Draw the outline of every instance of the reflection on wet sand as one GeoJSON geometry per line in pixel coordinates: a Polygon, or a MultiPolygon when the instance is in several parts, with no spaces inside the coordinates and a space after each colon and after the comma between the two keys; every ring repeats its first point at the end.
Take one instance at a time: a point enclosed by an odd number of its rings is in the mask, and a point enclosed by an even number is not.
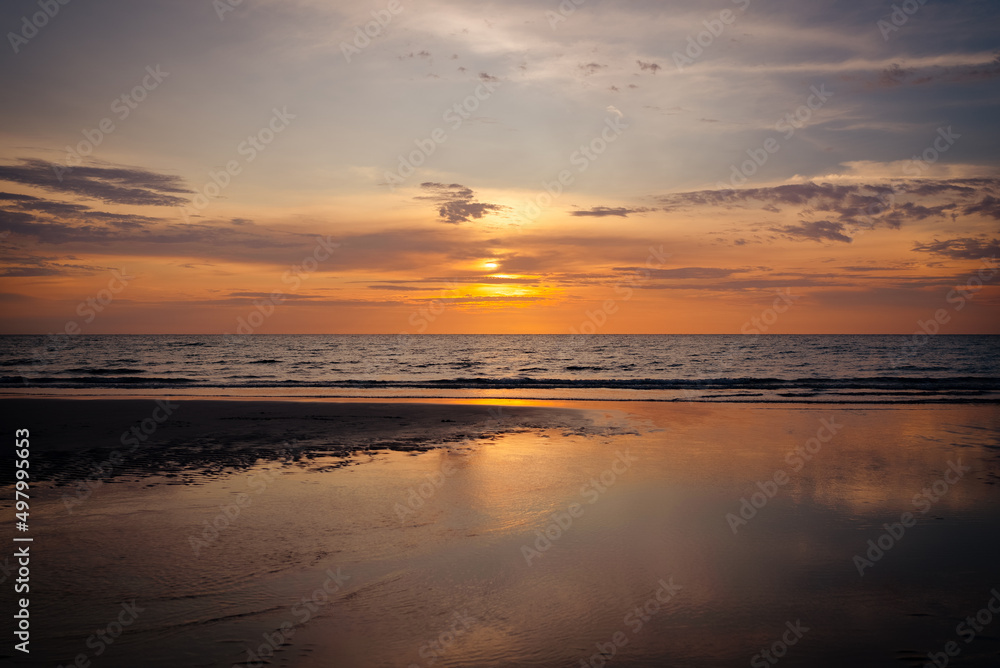
{"type": "MultiPolygon", "coordinates": [[[[993,406],[885,407],[599,404],[571,426],[513,423],[496,429],[489,440],[454,440],[432,451],[356,453],[344,467],[336,454],[263,461],[231,475],[197,478],[198,485],[164,485],[148,475],[112,485],[67,517],[53,489],[45,520],[48,567],[61,594],[42,593],[47,605],[64,609],[67,592],[79,609],[49,634],[61,661],[86,648],[87,626],[133,596],[147,611],[105,656],[101,665],[123,665],[140,655],[145,665],[175,665],[180,660],[208,665],[367,666],[664,666],[773,665],[832,666],[921,665],[956,638],[955,625],[990,600],[1000,549],[1000,452],[998,414],[993,406]],[[861,576],[854,560],[909,511],[914,521],[861,576]],[[950,477],[945,494],[936,482],[950,477]],[[192,537],[205,543],[194,554],[192,537]]],[[[995,642],[960,640],[962,666],[995,665],[995,642]]],[[[423,406],[428,422],[446,420],[454,405],[423,406]]]]}

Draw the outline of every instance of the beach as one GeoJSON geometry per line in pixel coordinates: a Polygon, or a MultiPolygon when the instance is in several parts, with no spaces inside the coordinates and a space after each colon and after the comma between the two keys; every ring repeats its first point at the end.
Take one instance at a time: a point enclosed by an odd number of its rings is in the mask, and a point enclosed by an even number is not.
{"type": "Polygon", "coordinates": [[[630,402],[268,401],[150,399],[3,399],[5,424],[31,433],[32,664],[116,666],[548,666],[773,665],[831,666],[924,665],[934,654],[957,648],[951,665],[995,665],[997,622],[959,629],[960,622],[993,602],[1000,545],[1000,418],[994,405],[791,405],[630,402]]]}
{"type": "Polygon", "coordinates": [[[0,4],[7,39],[0,169],[0,452],[2,666],[21,668],[998,668],[1000,660],[1000,1],[872,2],[753,0],[481,2],[12,0],[0,4]]]}

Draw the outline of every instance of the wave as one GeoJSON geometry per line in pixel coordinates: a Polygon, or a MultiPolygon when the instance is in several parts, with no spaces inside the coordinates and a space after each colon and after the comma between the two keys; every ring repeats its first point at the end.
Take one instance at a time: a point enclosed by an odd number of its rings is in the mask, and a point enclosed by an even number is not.
{"type": "Polygon", "coordinates": [[[67,370],[67,373],[83,373],[93,375],[104,375],[127,374],[138,374],[145,373],[145,370],[141,369],[117,368],[74,368],[67,370]]]}
{"type": "Polygon", "coordinates": [[[32,366],[38,364],[42,364],[44,361],[37,358],[15,358],[17,359],[4,360],[0,360],[0,367],[13,366],[32,366]]]}
{"type": "MultiPolygon", "coordinates": [[[[97,377],[45,377],[29,378],[18,376],[0,376],[0,387],[37,387],[72,388],[80,386],[102,386],[110,388],[141,385],[150,388],[154,388],[178,384],[191,384],[197,382],[191,379],[183,378],[156,378],[131,376],[97,377]]],[[[209,384],[204,387],[230,387],[233,385],[213,385],[209,384]]]]}
{"type": "Polygon", "coordinates": [[[402,388],[425,389],[603,389],[642,390],[730,390],[813,391],[817,392],[842,390],[871,391],[876,393],[913,391],[924,392],[958,391],[979,392],[1000,392],[1000,378],[971,376],[944,378],[920,377],[790,378],[723,377],[703,379],[639,379],[561,378],[496,378],[480,377],[444,378],[428,380],[368,379],[328,379],[323,381],[269,380],[248,376],[231,376],[226,380],[245,380],[240,383],[200,380],[180,377],[92,376],[46,377],[0,376],[0,387],[67,387],[104,385],[108,387],[141,385],[151,388],[180,384],[208,388],[250,387],[255,388],[354,388],[361,389],[402,388]]]}

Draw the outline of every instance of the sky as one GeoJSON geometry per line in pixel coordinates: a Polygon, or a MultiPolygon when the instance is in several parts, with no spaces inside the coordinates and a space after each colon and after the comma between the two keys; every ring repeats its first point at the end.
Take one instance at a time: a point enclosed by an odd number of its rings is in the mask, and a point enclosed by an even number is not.
{"type": "Polygon", "coordinates": [[[791,0],[633,1],[189,0],[7,0],[0,9],[0,84],[0,333],[260,333],[948,333],[1000,333],[1000,123],[1000,5],[994,1],[796,2],[791,0]]]}

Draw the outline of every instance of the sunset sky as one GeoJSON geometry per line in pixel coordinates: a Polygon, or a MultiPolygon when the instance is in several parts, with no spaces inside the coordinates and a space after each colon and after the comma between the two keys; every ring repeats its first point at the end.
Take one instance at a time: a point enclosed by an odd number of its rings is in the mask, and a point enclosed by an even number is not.
{"type": "Polygon", "coordinates": [[[1000,250],[1000,5],[994,1],[899,3],[784,0],[491,2],[350,0],[76,0],[9,0],[0,9],[4,41],[0,58],[0,256],[2,333],[58,333],[74,322],[80,333],[234,333],[246,321],[259,333],[570,333],[589,321],[599,333],[739,333],[755,318],[770,317],[774,333],[910,333],[943,310],[942,333],[1000,333],[1000,273],[989,269],[1000,250]]]}

